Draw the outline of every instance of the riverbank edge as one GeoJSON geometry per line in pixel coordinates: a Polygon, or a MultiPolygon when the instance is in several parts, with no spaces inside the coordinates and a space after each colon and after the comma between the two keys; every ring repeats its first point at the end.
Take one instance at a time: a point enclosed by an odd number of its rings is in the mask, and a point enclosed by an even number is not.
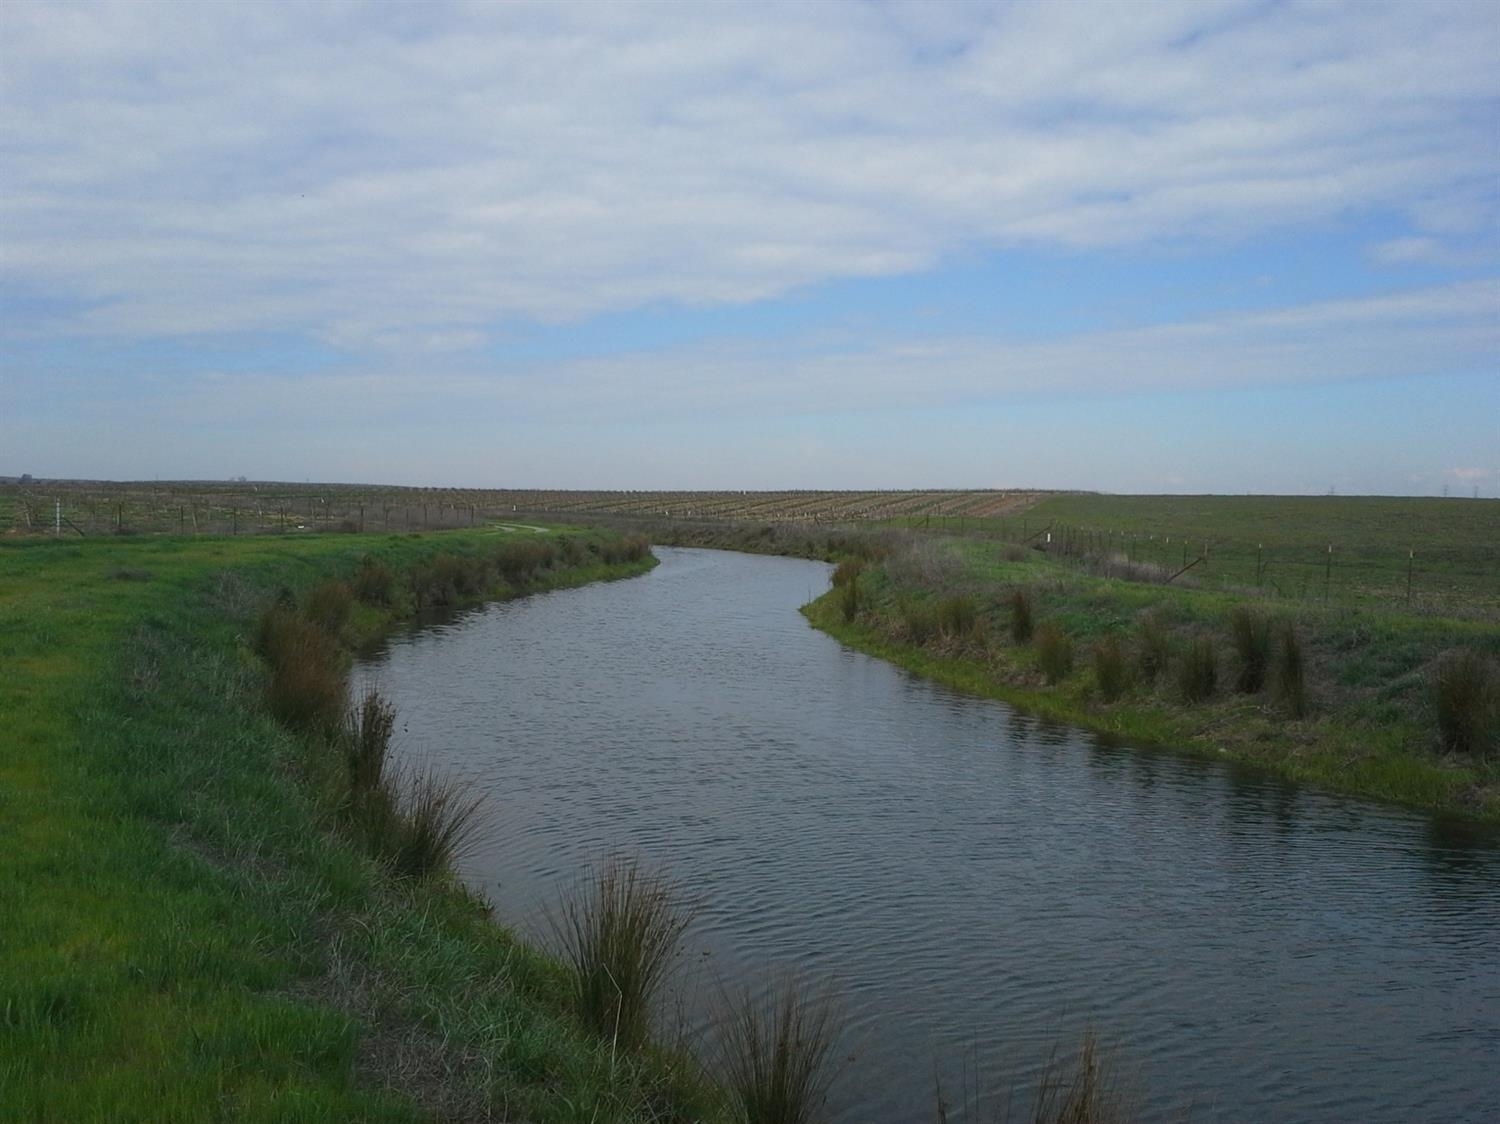
{"type": "MultiPolygon", "coordinates": [[[[871,623],[867,612],[846,623],[834,589],[802,608],[810,624],[850,647],[966,693],[999,700],[1028,713],[1127,741],[1144,749],[1230,763],[1327,792],[1425,812],[1485,828],[1500,825],[1500,768],[1456,765],[1426,751],[1411,749],[1391,731],[1343,722],[1325,713],[1305,722],[1280,719],[1266,712],[1263,700],[1231,697],[1208,707],[1188,707],[1161,695],[1103,705],[1086,690],[1084,675],[1053,687],[1040,684],[1034,669],[1017,661],[1015,650],[995,646],[980,656],[939,652],[916,646],[871,623]],[[1237,736],[1234,726],[1253,725],[1254,737],[1237,736]]],[[[865,564],[867,579],[878,577],[888,548],[912,534],[887,527],[864,528],[623,521],[617,524],[649,535],[654,543],[865,564]]],[[[1024,564],[1039,568],[1022,579],[1023,585],[1046,585],[1056,613],[1083,610],[1090,584],[1073,570],[1041,560],[1024,564]]],[[[1141,586],[1153,596],[1233,604],[1232,593],[1141,586]]],[[[1456,622],[1455,627],[1476,628],[1471,622],[1456,622]]]]}
{"type": "MultiPolygon", "coordinates": [[[[15,861],[0,869],[0,900],[20,919],[3,940],[0,1100],[24,1119],[116,1120],[147,1119],[387,1120],[509,1118],[657,1119],[658,1109],[714,1100],[686,1058],[658,1051],[627,1060],[578,1029],[566,1007],[561,966],[501,923],[453,876],[420,883],[393,879],[337,833],[319,790],[314,747],[271,722],[261,693],[264,673],[248,648],[257,614],[279,588],[298,594],[322,580],[347,578],[366,556],[410,563],[449,550],[478,552],[496,541],[486,532],[284,540],[269,552],[220,539],[189,540],[165,565],[162,540],[35,547],[71,561],[60,569],[32,567],[32,579],[65,586],[69,567],[87,571],[115,606],[89,624],[46,626],[37,647],[76,644],[68,671],[0,699],[55,708],[0,766],[20,786],[3,794],[15,815],[0,830],[15,861]],[[499,1054],[515,1074],[497,1101],[493,1071],[497,1026],[512,1034],[499,1054]],[[482,1089],[464,1086],[463,1066],[490,1071],[482,1089]]],[[[645,573],[658,563],[650,554],[637,562],[577,566],[461,601],[470,606],[645,573]]],[[[346,637],[361,646],[407,623],[412,605],[357,610],[346,637]]],[[[18,644],[7,652],[24,672],[32,654],[18,644]]],[[[6,583],[5,594],[30,594],[24,579],[6,583]]]]}
{"type": "Polygon", "coordinates": [[[799,610],[811,625],[849,647],[966,694],[998,700],[1034,716],[1070,724],[1153,751],[1165,751],[1253,768],[1287,781],[1314,786],[1324,791],[1428,812],[1477,824],[1500,825],[1500,795],[1492,791],[1476,796],[1469,779],[1410,753],[1378,758],[1373,773],[1352,756],[1348,747],[1362,732],[1339,729],[1336,742],[1258,741],[1250,752],[1201,731],[1202,720],[1186,709],[1163,703],[1147,706],[1121,701],[1102,709],[1094,708],[1088,697],[1021,681],[1027,672],[1002,650],[988,652],[985,657],[937,654],[903,641],[881,628],[861,620],[844,621],[837,589],[831,589],[799,610]],[[1407,770],[1422,787],[1392,789],[1392,773],[1407,770]]]}

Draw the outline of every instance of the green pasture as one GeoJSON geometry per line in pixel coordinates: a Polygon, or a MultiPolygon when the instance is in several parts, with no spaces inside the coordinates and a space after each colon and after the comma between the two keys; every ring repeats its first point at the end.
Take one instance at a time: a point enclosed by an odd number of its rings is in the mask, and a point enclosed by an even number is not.
{"type": "Polygon", "coordinates": [[[1195,496],[1120,496],[1097,494],[1061,494],[1044,497],[1022,513],[995,519],[913,517],[897,523],[933,532],[970,534],[1049,548],[1055,555],[1113,555],[1155,566],[1182,585],[1249,591],[1297,602],[1331,602],[1492,619],[1500,615],[1500,500],[1379,497],[1195,496]]]}

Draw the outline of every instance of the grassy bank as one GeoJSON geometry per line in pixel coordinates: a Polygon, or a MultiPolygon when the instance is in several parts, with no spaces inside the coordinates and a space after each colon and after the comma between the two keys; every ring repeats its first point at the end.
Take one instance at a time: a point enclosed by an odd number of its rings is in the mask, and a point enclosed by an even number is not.
{"type": "Polygon", "coordinates": [[[703,1115],[698,1086],[667,1055],[618,1053],[574,1019],[561,967],[518,942],[450,879],[399,878],[342,834],[319,779],[326,771],[317,741],[292,734],[266,713],[266,671],[251,650],[257,619],[275,597],[303,602],[327,578],[372,585],[339,626],[350,641],[372,634],[420,604],[452,603],[636,573],[651,561],[611,557],[606,538],[581,534],[555,538],[552,559],[506,582],[497,569],[454,562],[498,558],[512,538],[478,531],[429,536],[300,536],[280,538],[91,540],[0,544],[0,956],[0,1116],[25,1121],[100,1121],[518,1119],[545,1121],[689,1119],[703,1115]],[[492,574],[484,589],[464,586],[465,574],[492,574]]]}
{"type": "Polygon", "coordinates": [[[1191,589],[1162,584],[1158,570],[1121,559],[1099,559],[1089,568],[1030,549],[973,539],[910,536],[891,545],[877,565],[844,567],[834,589],[804,610],[813,623],[848,644],[964,690],[1012,702],[1035,712],[1141,741],[1253,764],[1326,789],[1500,822],[1500,792],[1496,660],[1500,655],[1500,627],[1490,622],[1276,599],[1248,590],[1191,589]],[[1477,685],[1460,679],[1467,669],[1478,675],[1477,685]]]}

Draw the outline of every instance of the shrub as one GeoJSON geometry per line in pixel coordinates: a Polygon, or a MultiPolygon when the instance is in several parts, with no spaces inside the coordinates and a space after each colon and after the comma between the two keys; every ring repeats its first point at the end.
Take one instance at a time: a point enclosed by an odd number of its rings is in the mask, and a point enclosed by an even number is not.
{"type": "Polygon", "coordinates": [[[828,993],[810,995],[790,981],[775,986],[764,999],[757,999],[748,988],[731,1003],[721,1034],[722,1083],[731,1096],[735,1119],[743,1124],[807,1124],[818,1119],[836,1070],[830,1063],[837,1030],[836,1010],[828,993]]]}
{"type": "Polygon", "coordinates": [[[349,586],[340,581],[328,580],[318,584],[309,592],[304,612],[305,618],[332,637],[338,637],[346,626],[352,611],[354,595],[349,586]]]}
{"type": "Polygon", "coordinates": [[[1184,654],[1178,668],[1178,685],[1184,699],[1191,703],[1203,702],[1213,696],[1217,683],[1217,654],[1211,636],[1199,635],[1193,639],[1184,654]]]}
{"type": "Polygon", "coordinates": [[[1149,614],[1141,618],[1138,628],[1135,648],[1137,673],[1142,681],[1153,684],[1171,663],[1172,650],[1170,634],[1157,616],[1149,614]]]}
{"type": "MultiPolygon", "coordinates": [[[[600,556],[605,563],[614,564],[635,561],[645,558],[650,552],[649,539],[639,534],[607,539],[600,547],[600,556]]],[[[543,546],[550,545],[542,542],[543,546]]]]}
{"type": "Polygon", "coordinates": [[[1110,635],[1100,639],[1093,647],[1093,664],[1096,682],[1101,697],[1108,702],[1116,701],[1124,691],[1128,682],[1128,672],[1123,648],[1116,636],[1110,635]]]}
{"type": "Polygon", "coordinates": [[[691,917],[678,903],[675,889],[663,876],[642,869],[636,862],[612,857],[595,877],[564,902],[552,921],[553,933],[568,971],[575,1009],[582,1020],[597,1033],[629,1050],[643,1045],[648,1037],[654,1003],[679,951],[681,936],[691,917]]]}
{"type": "Polygon", "coordinates": [[[1038,628],[1035,635],[1035,644],[1038,664],[1048,685],[1055,685],[1072,671],[1074,658],[1072,642],[1066,633],[1054,621],[1046,621],[1038,628]]]}
{"type": "MultiPolygon", "coordinates": [[[[502,547],[497,554],[495,560],[500,577],[507,583],[513,586],[523,585],[533,580],[542,569],[556,561],[559,555],[558,549],[551,541],[530,539],[511,542],[502,547]]],[[[608,540],[601,547],[601,560],[610,563],[619,561],[620,547],[617,540],[608,540]]]]}
{"type": "Polygon", "coordinates": [[[1264,615],[1248,607],[1239,606],[1230,613],[1231,633],[1239,664],[1235,682],[1236,691],[1245,694],[1257,694],[1265,685],[1273,648],[1271,623],[1264,615]]]}
{"type": "Polygon", "coordinates": [[[372,555],[365,555],[353,579],[353,591],[358,600],[365,604],[375,606],[388,606],[395,600],[395,576],[383,562],[372,555]]]}
{"type": "Polygon", "coordinates": [[[1014,643],[1023,644],[1031,639],[1034,629],[1034,615],[1031,594],[1026,589],[1015,589],[1009,597],[1010,621],[1010,633],[1014,643]]]}
{"type": "Polygon", "coordinates": [[[1500,677],[1492,661],[1473,648],[1461,648],[1444,653],[1438,661],[1430,680],[1430,689],[1441,745],[1445,751],[1483,757],[1495,750],[1500,739],[1500,677]]]}
{"type": "Polygon", "coordinates": [[[1303,655],[1300,642],[1294,626],[1288,621],[1281,632],[1275,669],[1275,693],[1278,700],[1290,715],[1295,718],[1305,717],[1309,708],[1309,700],[1305,683],[1303,655]]]}
{"type": "Polygon", "coordinates": [[[480,595],[490,585],[491,575],[487,563],[482,559],[443,553],[434,557],[425,565],[413,568],[410,574],[412,592],[418,608],[451,606],[480,595]]]}

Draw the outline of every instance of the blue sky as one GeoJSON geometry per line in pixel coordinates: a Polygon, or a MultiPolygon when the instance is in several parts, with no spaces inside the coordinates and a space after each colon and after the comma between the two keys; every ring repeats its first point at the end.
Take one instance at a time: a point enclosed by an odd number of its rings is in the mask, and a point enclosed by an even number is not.
{"type": "Polygon", "coordinates": [[[735,4],[58,4],[11,0],[0,22],[0,473],[115,478],[250,478],[583,488],[1054,487],[1126,491],[1500,493],[1500,5],[1462,0],[918,3],[735,4]]]}

